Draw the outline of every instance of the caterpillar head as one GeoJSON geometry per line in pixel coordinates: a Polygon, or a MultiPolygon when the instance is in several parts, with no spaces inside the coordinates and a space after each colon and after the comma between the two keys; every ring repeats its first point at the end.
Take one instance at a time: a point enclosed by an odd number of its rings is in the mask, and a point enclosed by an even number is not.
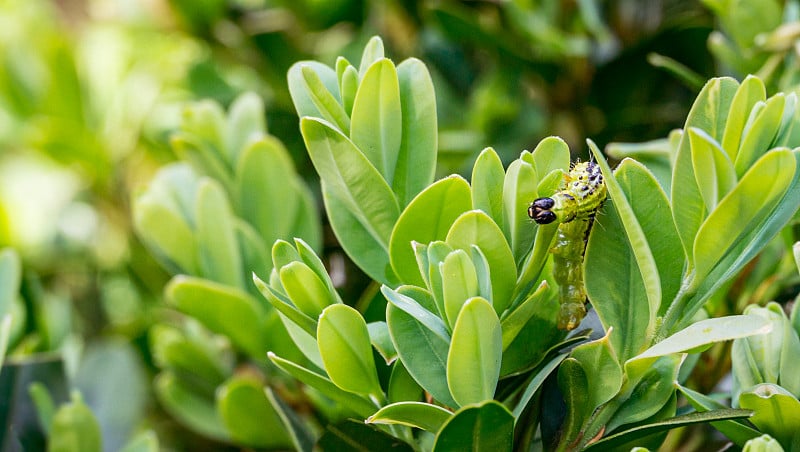
{"type": "Polygon", "coordinates": [[[548,224],[557,220],[557,216],[551,209],[555,206],[555,201],[551,198],[545,197],[543,198],[539,198],[530,204],[528,211],[528,216],[538,224],[548,224]]]}

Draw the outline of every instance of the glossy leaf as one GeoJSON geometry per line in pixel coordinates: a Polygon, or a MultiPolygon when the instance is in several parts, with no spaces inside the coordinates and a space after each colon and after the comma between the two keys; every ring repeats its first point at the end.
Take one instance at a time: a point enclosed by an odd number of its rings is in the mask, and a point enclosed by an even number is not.
{"type": "Polygon", "coordinates": [[[392,186],[400,205],[405,206],[433,181],[436,166],[438,139],[436,98],[432,81],[425,65],[414,57],[404,61],[397,66],[402,114],[402,136],[392,186]]]}
{"type": "Polygon", "coordinates": [[[314,439],[302,421],[292,410],[289,406],[280,399],[270,387],[265,387],[264,390],[266,396],[275,411],[283,423],[283,428],[291,441],[291,445],[298,451],[303,452],[310,452],[313,447],[314,439]]]}
{"type": "Polygon", "coordinates": [[[543,303],[543,299],[547,295],[548,287],[547,281],[542,281],[538,288],[525,300],[501,319],[503,339],[503,349],[505,351],[536,312],[537,305],[543,303]]]}
{"type": "Polygon", "coordinates": [[[396,68],[389,59],[381,59],[370,65],[366,72],[361,74],[362,78],[353,104],[350,138],[355,145],[381,174],[386,182],[391,186],[393,181],[402,135],[402,118],[399,85],[396,68]]]}
{"type": "Polygon", "coordinates": [[[493,148],[489,147],[484,149],[478,156],[473,166],[471,179],[472,193],[472,204],[473,208],[482,210],[494,220],[497,225],[501,227],[508,238],[507,227],[504,220],[503,189],[505,174],[502,162],[493,148]]]}
{"type": "Polygon", "coordinates": [[[511,251],[500,229],[484,211],[475,210],[463,214],[456,220],[448,233],[446,241],[452,247],[469,252],[472,245],[478,246],[487,258],[490,267],[493,293],[492,299],[494,308],[498,314],[502,313],[511,301],[511,295],[516,279],[516,268],[511,251]]]}
{"type": "Polygon", "coordinates": [[[567,356],[566,354],[561,354],[552,359],[540,369],[526,386],[525,389],[513,411],[514,418],[519,419],[523,412],[527,407],[536,392],[541,386],[545,380],[558,366],[567,356]]]}
{"type": "Polygon", "coordinates": [[[507,240],[510,244],[516,262],[521,262],[524,257],[531,249],[537,228],[526,213],[531,202],[538,197],[537,188],[538,181],[536,171],[533,166],[521,160],[513,161],[507,170],[503,188],[503,220],[501,224],[507,240]]]}
{"type": "Polygon", "coordinates": [[[216,409],[211,400],[205,398],[192,391],[175,375],[170,372],[163,372],[156,376],[154,383],[155,392],[162,407],[173,417],[185,426],[196,432],[217,440],[226,440],[228,436],[227,430],[223,424],[216,409]]]}
{"type": "Polygon", "coordinates": [[[474,450],[490,450],[503,451],[512,449],[513,441],[514,417],[502,404],[492,400],[462,408],[450,418],[436,435],[433,451],[474,450]]]}
{"type": "Polygon", "coordinates": [[[413,378],[435,399],[446,406],[453,407],[458,406],[454,400],[447,385],[447,361],[450,342],[433,332],[417,319],[392,304],[388,304],[386,317],[392,339],[401,361],[413,378]]]}
{"type": "Polygon", "coordinates": [[[438,432],[444,423],[453,416],[453,413],[436,405],[418,402],[400,402],[383,407],[364,422],[376,424],[399,424],[422,429],[434,433],[438,432]]]}
{"type": "Polygon", "coordinates": [[[224,147],[227,151],[228,161],[233,162],[240,162],[240,154],[247,146],[263,137],[267,128],[264,113],[264,104],[260,97],[252,92],[246,92],[236,98],[230,107],[224,130],[224,147]]]}
{"type": "Polygon", "coordinates": [[[447,361],[447,382],[454,400],[462,406],[487,400],[492,398],[499,378],[502,352],[502,334],[499,320],[489,302],[482,298],[476,297],[468,300],[464,305],[455,323],[447,361]]]}
{"type": "Polygon", "coordinates": [[[393,290],[383,285],[381,291],[391,304],[411,316],[433,334],[437,336],[442,340],[449,343],[450,337],[447,327],[441,318],[437,317],[415,299],[402,293],[393,290]]]}
{"type": "MultiPolygon", "coordinates": [[[[726,420],[722,421],[712,422],[711,425],[722,433],[737,445],[741,447],[749,440],[758,436],[760,432],[744,423],[740,420],[726,420]]],[[[685,397],[695,410],[699,412],[705,412],[728,408],[723,404],[708,396],[685,387],[678,385],[678,389],[685,397]]]]}
{"type": "Polygon", "coordinates": [[[443,296],[446,318],[452,328],[454,327],[462,307],[468,299],[479,295],[478,277],[474,266],[470,258],[466,252],[462,250],[455,250],[446,257],[444,261],[440,265],[440,269],[442,276],[443,296]]]}
{"type": "Polygon", "coordinates": [[[414,379],[405,367],[401,360],[395,360],[392,369],[387,390],[387,398],[390,403],[394,403],[404,401],[417,401],[422,400],[424,390],[414,379]]]}
{"type": "Polygon", "coordinates": [[[389,245],[390,256],[392,267],[403,282],[422,286],[424,282],[420,274],[412,246],[412,241],[426,244],[438,240],[444,240],[450,227],[459,216],[473,207],[470,198],[470,188],[466,181],[459,176],[451,176],[440,180],[429,186],[411,201],[399,217],[392,233],[389,245]]]}
{"type": "Polygon", "coordinates": [[[332,423],[327,425],[324,432],[315,445],[314,450],[337,451],[358,451],[381,450],[403,452],[414,452],[414,447],[374,426],[365,424],[359,421],[351,420],[346,420],[336,424],[332,423]]]}
{"type": "Polygon", "coordinates": [[[372,346],[380,353],[387,365],[390,364],[397,358],[397,353],[391,341],[391,339],[386,322],[380,321],[368,323],[367,325],[368,331],[372,346]]]}
{"type": "Polygon", "coordinates": [[[713,211],[716,207],[719,200],[727,194],[735,185],[737,181],[735,170],[733,164],[726,154],[719,146],[717,142],[700,129],[692,128],[688,130],[692,155],[692,162],[697,179],[697,183],[705,204],[709,211],[713,211]]]}
{"type": "Polygon", "coordinates": [[[219,414],[232,439],[240,443],[256,447],[267,447],[271,448],[288,446],[290,442],[280,419],[264,393],[263,384],[258,381],[246,376],[234,377],[218,388],[216,395],[219,414]]]}
{"type": "Polygon", "coordinates": [[[734,162],[737,175],[741,176],[746,173],[770,146],[776,135],[781,122],[786,99],[783,93],[778,93],[766,101],[763,108],[757,114],[751,124],[746,124],[740,146],[734,162]]]}
{"type": "MultiPolygon", "coordinates": [[[[522,312],[518,315],[530,315],[530,317],[507,346],[504,351],[501,368],[501,376],[513,375],[532,368],[546,358],[551,351],[550,349],[564,339],[566,333],[558,329],[556,322],[559,310],[559,306],[557,293],[553,288],[549,288],[541,297],[534,297],[517,309],[523,310],[532,309],[529,313],[522,312]]],[[[506,327],[511,328],[512,324],[504,322],[511,322],[517,314],[516,312],[503,318],[503,332],[505,341],[506,327]]]]}
{"type": "Polygon", "coordinates": [[[588,396],[587,411],[592,412],[596,408],[612,399],[619,391],[623,382],[623,374],[621,366],[608,337],[616,333],[612,327],[603,338],[578,346],[571,352],[570,357],[576,360],[587,374],[592,376],[587,381],[587,390],[588,396]]]}
{"type": "Polygon", "coordinates": [[[312,387],[344,408],[351,411],[361,417],[366,418],[375,412],[377,408],[372,402],[361,396],[354,393],[342,390],[329,379],[324,376],[312,371],[292,362],[279,357],[270,351],[267,356],[276,366],[299,381],[307,385],[312,387]]]}
{"type": "Polygon", "coordinates": [[[276,310],[312,337],[316,336],[317,322],[315,319],[310,317],[295,307],[293,303],[283,294],[269,286],[256,276],[254,274],[254,283],[263,295],[276,310]]]}
{"type": "Polygon", "coordinates": [[[689,352],[713,343],[767,333],[772,329],[771,324],[761,317],[751,315],[737,315],[703,320],[695,323],[654,345],[631,360],[644,359],[678,353],[689,352]]]}
{"type": "Polygon", "coordinates": [[[252,144],[243,151],[236,168],[234,196],[238,205],[238,214],[256,229],[266,244],[272,244],[278,239],[286,239],[292,234],[291,229],[300,209],[301,200],[296,191],[296,172],[288,152],[278,140],[272,137],[268,137],[252,144]]]}
{"type": "Polygon", "coordinates": [[[742,82],[734,95],[726,122],[724,133],[720,142],[723,150],[727,153],[731,162],[736,160],[745,125],[752,108],[758,103],[766,100],[766,88],[760,78],[750,75],[748,75],[742,82]]]}
{"type": "Polygon", "coordinates": [[[566,406],[566,416],[561,425],[561,444],[570,443],[577,441],[584,423],[591,414],[588,385],[588,375],[579,362],[572,358],[566,358],[558,369],[558,385],[562,392],[566,406]]]}
{"type": "Polygon", "coordinates": [[[795,175],[795,158],[788,149],[770,151],[757,161],[744,175],[736,186],[720,203],[698,230],[694,248],[694,254],[696,262],[696,278],[702,278],[709,274],[722,258],[741,238],[747,231],[768,215],[778,201],[786,192],[795,175]]]}
{"type": "Polygon", "coordinates": [[[551,136],[541,140],[532,153],[532,162],[539,179],[543,179],[548,174],[555,170],[559,170],[568,171],[570,166],[570,153],[568,145],[561,137],[551,136]]]}
{"type": "Polygon", "coordinates": [[[372,64],[384,58],[384,48],[383,43],[380,37],[374,36],[368,41],[363,50],[358,73],[363,77],[364,75],[372,64]]]}
{"type": "Polygon", "coordinates": [[[382,393],[375,367],[367,326],[361,314],[352,307],[342,304],[337,304],[326,307],[319,318],[317,333],[317,339],[321,356],[330,379],[340,388],[347,391],[359,394],[377,395],[382,393]]]}
{"type": "Polygon", "coordinates": [[[165,295],[168,301],[181,311],[197,319],[212,331],[228,336],[232,342],[252,356],[262,356],[268,349],[268,332],[264,328],[265,314],[262,307],[249,295],[236,289],[198,278],[178,276],[171,280],[165,289],[165,295]]]}
{"type": "Polygon", "coordinates": [[[312,319],[318,318],[324,309],[334,301],[328,292],[324,282],[304,263],[295,261],[280,268],[279,273],[282,286],[287,295],[294,305],[302,312],[312,319]]]}
{"type": "MultiPolygon", "coordinates": [[[[691,157],[690,137],[685,132],[680,139],[677,154],[675,158],[670,197],[673,203],[673,218],[691,268],[695,262],[694,247],[696,234],[705,217],[706,208],[697,184],[691,157]]],[[[687,117],[684,129],[697,128],[705,132],[712,138],[719,142],[723,136],[730,107],[739,85],[733,78],[712,78],[703,88],[697,97],[687,117]]]]}
{"type": "Polygon", "coordinates": [[[97,420],[89,408],[83,401],[79,393],[73,392],[71,402],[60,407],[53,417],[48,444],[48,451],[59,452],[101,452],[101,433],[97,420]]]}
{"type": "Polygon", "coordinates": [[[777,440],[787,449],[794,443],[796,435],[800,435],[800,401],[786,390],[777,385],[764,383],[742,392],[739,398],[739,404],[741,408],[755,411],[750,420],[760,431],[768,434],[777,440]]]}
{"type": "Polygon", "coordinates": [[[239,246],[235,234],[233,213],[225,193],[220,185],[211,180],[207,179],[200,182],[197,193],[196,204],[196,228],[199,251],[200,268],[203,276],[216,282],[244,289],[242,261],[239,251],[239,246]]]}
{"type": "Polygon", "coordinates": [[[611,432],[623,425],[638,422],[648,418],[660,410],[668,401],[675,391],[674,385],[683,357],[675,354],[657,358],[630,360],[624,365],[624,372],[627,378],[615,400],[619,407],[606,425],[606,431],[611,432]]]}
{"type": "Polygon", "coordinates": [[[747,442],[743,448],[743,452],[783,452],[784,450],[782,446],[775,439],[768,435],[764,434],[747,442]]]}
{"type": "Polygon", "coordinates": [[[747,410],[723,409],[699,413],[691,413],[684,415],[674,417],[666,420],[635,427],[631,429],[620,432],[607,436],[600,440],[589,445],[584,451],[596,451],[615,450],[615,448],[624,444],[633,442],[656,433],[695,424],[727,420],[747,418],[751,412],[747,410]]]}

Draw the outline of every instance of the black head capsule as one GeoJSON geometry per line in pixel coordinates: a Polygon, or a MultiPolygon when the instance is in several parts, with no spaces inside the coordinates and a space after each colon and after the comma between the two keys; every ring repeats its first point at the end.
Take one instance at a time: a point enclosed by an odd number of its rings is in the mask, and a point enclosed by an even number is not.
{"type": "Polygon", "coordinates": [[[539,198],[529,205],[528,214],[531,219],[532,219],[538,224],[548,224],[554,222],[557,218],[556,214],[550,210],[555,205],[555,201],[551,198],[539,198]]]}

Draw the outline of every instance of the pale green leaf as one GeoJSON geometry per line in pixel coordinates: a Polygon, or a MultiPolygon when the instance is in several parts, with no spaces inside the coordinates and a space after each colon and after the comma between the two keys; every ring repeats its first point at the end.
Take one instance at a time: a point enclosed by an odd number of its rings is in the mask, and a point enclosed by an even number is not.
{"type": "Polygon", "coordinates": [[[465,303],[455,323],[447,360],[447,382],[454,399],[462,406],[492,399],[499,377],[502,351],[502,333],[499,320],[489,302],[476,296],[465,303]]]}
{"type": "Polygon", "coordinates": [[[454,415],[451,412],[436,405],[419,402],[400,402],[384,406],[364,422],[376,424],[399,424],[422,429],[434,433],[438,432],[444,423],[454,415]]]}

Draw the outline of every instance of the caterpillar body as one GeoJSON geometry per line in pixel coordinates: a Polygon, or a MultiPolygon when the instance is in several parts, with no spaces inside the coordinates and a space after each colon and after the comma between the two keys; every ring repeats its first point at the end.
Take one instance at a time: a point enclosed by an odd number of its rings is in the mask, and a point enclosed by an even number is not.
{"type": "Polygon", "coordinates": [[[570,171],[566,173],[558,191],[550,197],[538,198],[529,205],[528,214],[537,224],[559,223],[555,244],[551,250],[554,258],[553,276],[559,287],[559,298],[560,306],[557,323],[561,330],[571,330],[577,327],[586,314],[586,305],[587,297],[584,285],[583,270],[583,259],[588,235],[596,213],[606,198],[606,188],[599,166],[592,162],[580,162],[574,164],[570,171]]]}

